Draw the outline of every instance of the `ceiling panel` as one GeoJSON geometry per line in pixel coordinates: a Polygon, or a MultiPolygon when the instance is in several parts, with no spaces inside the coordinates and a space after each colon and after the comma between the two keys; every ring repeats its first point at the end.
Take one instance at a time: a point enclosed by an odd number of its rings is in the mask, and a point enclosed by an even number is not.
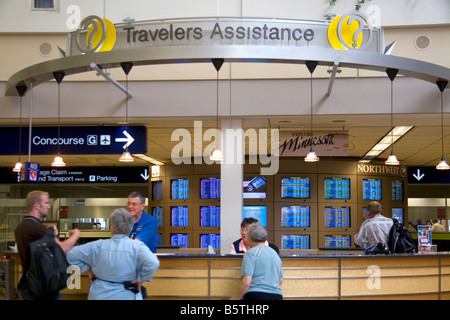
{"type": "MultiPolygon", "coordinates": [[[[413,125],[414,129],[394,144],[394,150],[402,165],[420,166],[425,165],[436,165],[441,156],[441,135],[440,118],[438,114],[396,114],[394,118],[394,125],[413,125]]],[[[331,115],[314,115],[314,131],[346,131],[349,135],[349,157],[359,159],[390,130],[390,115],[359,115],[337,116],[331,115]]],[[[130,125],[137,124],[145,124],[148,129],[148,156],[168,164],[171,160],[171,151],[180,141],[171,141],[171,136],[175,129],[186,129],[194,138],[194,121],[202,121],[202,132],[216,128],[216,118],[187,118],[183,119],[163,118],[159,119],[139,118],[130,120],[130,125]]],[[[277,116],[273,117],[242,117],[244,130],[250,128],[257,129],[278,129],[282,131],[292,131],[305,130],[309,132],[309,116],[277,116]]],[[[123,164],[118,161],[119,155],[63,155],[66,163],[70,166],[114,166],[131,165],[135,166],[152,165],[138,158],[132,164],[123,164]]],[[[49,166],[54,155],[44,156],[31,155],[31,161],[39,163],[43,166],[49,166]]],[[[13,166],[17,160],[18,156],[0,156],[0,166],[4,167],[13,166]]],[[[450,126],[444,126],[444,149],[447,155],[450,151],[450,126]]],[[[379,159],[385,160],[390,152],[390,149],[380,154],[379,159]]],[[[22,161],[28,161],[28,155],[22,155],[22,161]]],[[[204,148],[212,142],[204,141],[202,146],[204,148]]],[[[193,138],[190,145],[194,148],[193,138]]],[[[246,151],[250,147],[246,144],[246,151]]]]}

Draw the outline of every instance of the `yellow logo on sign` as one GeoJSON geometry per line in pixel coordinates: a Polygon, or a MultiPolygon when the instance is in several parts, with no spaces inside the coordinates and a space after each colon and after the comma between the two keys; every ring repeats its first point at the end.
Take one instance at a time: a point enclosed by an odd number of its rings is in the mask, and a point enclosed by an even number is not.
{"type": "Polygon", "coordinates": [[[83,52],[103,52],[112,50],[116,42],[117,37],[117,33],[114,24],[109,20],[105,18],[102,19],[96,16],[89,16],[80,23],[80,27],[77,31],[77,39],[76,43],[79,49],[83,52]]]}
{"type": "Polygon", "coordinates": [[[331,21],[328,30],[328,39],[331,46],[335,49],[346,50],[359,49],[363,49],[370,43],[372,34],[367,18],[358,12],[354,12],[347,14],[338,16],[331,21]]]}

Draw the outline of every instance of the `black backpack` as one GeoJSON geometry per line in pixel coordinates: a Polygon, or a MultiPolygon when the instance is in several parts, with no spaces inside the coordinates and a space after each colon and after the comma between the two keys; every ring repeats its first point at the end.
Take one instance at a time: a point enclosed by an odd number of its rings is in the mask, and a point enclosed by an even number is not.
{"type": "Polygon", "coordinates": [[[71,276],[67,272],[70,265],[67,260],[65,254],[57,242],[56,244],[53,228],[48,228],[43,237],[29,244],[27,250],[26,265],[20,282],[20,286],[27,289],[29,293],[37,299],[44,299],[53,298],[59,291],[67,286],[67,279],[71,276]]]}
{"type": "Polygon", "coordinates": [[[398,220],[394,218],[393,221],[393,225],[391,228],[389,233],[388,246],[391,253],[413,253],[417,252],[417,248],[413,239],[410,233],[398,220]]]}

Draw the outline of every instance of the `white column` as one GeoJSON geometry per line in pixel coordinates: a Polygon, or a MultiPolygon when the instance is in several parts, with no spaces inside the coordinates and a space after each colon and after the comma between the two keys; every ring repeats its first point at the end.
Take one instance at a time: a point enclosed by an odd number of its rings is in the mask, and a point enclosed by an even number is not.
{"type": "Polygon", "coordinates": [[[242,134],[242,120],[227,120],[221,120],[222,146],[222,150],[225,158],[221,165],[221,220],[220,224],[221,244],[220,254],[228,254],[232,243],[236,240],[240,238],[240,224],[242,220],[243,198],[243,166],[245,161],[242,134]]]}

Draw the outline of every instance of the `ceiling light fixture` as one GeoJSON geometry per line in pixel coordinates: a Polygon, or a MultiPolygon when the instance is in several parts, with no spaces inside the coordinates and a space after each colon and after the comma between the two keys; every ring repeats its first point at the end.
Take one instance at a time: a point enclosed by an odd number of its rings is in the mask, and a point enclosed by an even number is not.
{"type": "Polygon", "coordinates": [[[216,137],[217,141],[216,147],[213,151],[210,157],[210,160],[215,161],[223,161],[224,159],[223,153],[219,147],[219,139],[220,135],[219,128],[219,72],[224,62],[224,59],[218,58],[213,58],[211,60],[217,72],[216,87],[216,123],[217,135],[216,137]]]}
{"type": "Polygon", "coordinates": [[[64,72],[54,72],[53,75],[58,84],[58,132],[57,134],[58,138],[57,149],[58,147],[57,153],[57,157],[56,155],[51,165],[53,167],[62,167],[66,166],[66,163],[64,163],[63,159],[60,155],[60,109],[61,105],[60,92],[60,86],[65,74],[64,72]]]}
{"type": "MultiPolygon", "coordinates": [[[[126,96],[126,115],[125,124],[127,130],[128,128],[128,102],[129,98],[128,91],[128,75],[133,66],[133,62],[123,62],[125,63],[121,63],[121,66],[126,75],[126,92],[125,90],[126,96]]],[[[125,149],[123,153],[119,159],[120,162],[132,162],[135,160],[134,159],[131,155],[128,149],[128,143],[124,146],[125,149]]]]}
{"type": "Polygon", "coordinates": [[[13,172],[20,172],[21,170],[23,165],[21,161],[21,156],[22,152],[21,148],[22,136],[22,99],[24,94],[28,87],[24,86],[17,86],[16,88],[20,96],[20,115],[19,134],[19,142],[18,146],[19,152],[19,156],[18,161],[13,169],[13,172]]]}
{"type": "Polygon", "coordinates": [[[318,63],[317,61],[306,61],[305,63],[307,67],[310,72],[310,121],[311,139],[311,143],[310,150],[306,157],[304,159],[305,162],[318,162],[319,158],[316,154],[314,150],[313,143],[314,139],[313,138],[313,79],[312,75],[318,63]]]}
{"type": "MultiPolygon", "coordinates": [[[[393,82],[398,72],[398,69],[387,68],[386,72],[391,82],[390,96],[391,98],[391,113],[390,111],[391,117],[391,131],[393,127],[394,129],[393,120],[393,82]]],[[[394,150],[393,146],[394,142],[393,131],[390,132],[392,132],[391,139],[391,148],[392,146],[391,152],[388,158],[385,162],[386,165],[399,165],[399,162],[394,152],[394,150]]]]}
{"type": "Polygon", "coordinates": [[[444,134],[443,109],[444,109],[443,104],[444,106],[443,99],[443,92],[445,89],[448,83],[448,81],[440,80],[441,81],[437,81],[437,85],[441,93],[441,140],[442,144],[441,145],[441,152],[442,156],[440,161],[439,163],[436,167],[437,170],[449,170],[450,168],[445,159],[444,152],[444,134]]]}

